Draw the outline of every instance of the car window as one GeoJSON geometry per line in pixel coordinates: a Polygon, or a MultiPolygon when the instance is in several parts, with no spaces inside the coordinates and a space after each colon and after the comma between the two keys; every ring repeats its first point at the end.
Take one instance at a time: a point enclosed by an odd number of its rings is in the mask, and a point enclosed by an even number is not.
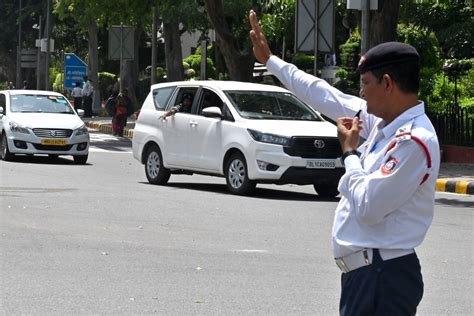
{"type": "Polygon", "coordinates": [[[321,121],[321,118],[310,108],[290,93],[266,91],[225,91],[226,94],[234,106],[236,110],[242,118],[253,119],[278,120],[293,120],[316,121],[321,121]]]}
{"type": "Polygon", "coordinates": [[[179,106],[180,109],[179,112],[186,113],[191,113],[193,107],[196,102],[195,97],[197,93],[198,88],[196,87],[186,87],[184,88],[180,88],[175,97],[173,101],[168,107],[168,109],[172,107],[173,106],[179,106]],[[182,102],[183,103],[184,98],[190,98],[192,101],[191,107],[187,108],[188,107],[181,107],[182,102]]]}
{"type": "Polygon", "coordinates": [[[49,95],[41,95],[27,94],[17,95],[15,94],[10,97],[11,102],[10,109],[12,112],[31,113],[54,113],[71,114],[75,114],[73,109],[68,102],[63,96],[49,95]]]}
{"type": "Polygon", "coordinates": [[[168,87],[164,88],[161,88],[153,90],[153,96],[154,104],[157,110],[164,110],[172,93],[175,88],[176,87],[168,87]]]}
{"type": "Polygon", "coordinates": [[[223,103],[220,97],[214,92],[208,89],[204,89],[203,88],[202,93],[200,100],[199,109],[198,113],[201,115],[203,109],[209,107],[217,107],[221,109],[222,112],[223,108],[223,103]]]}

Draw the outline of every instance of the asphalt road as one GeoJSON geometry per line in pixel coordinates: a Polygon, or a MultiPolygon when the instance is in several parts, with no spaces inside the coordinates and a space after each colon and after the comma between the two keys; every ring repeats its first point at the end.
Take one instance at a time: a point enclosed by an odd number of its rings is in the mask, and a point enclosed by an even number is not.
{"type": "MultiPolygon", "coordinates": [[[[330,234],[334,210],[338,199],[324,200],[317,197],[312,187],[259,185],[254,197],[240,197],[227,194],[224,179],[204,176],[172,176],[168,186],[155,186],[147,184],[143,166],[133,159],[130,152],[130,140],[94,133],[88,166],[75,166],[69,157],[51,161],[46,157],[21,157],[15,162],[0,162],[0,251],[0,313],[5,314],[148,314],[173,315],[337,315],[340,274],[332,259],[330,248],[330,234]]],[[[473,313],[474,215],[474,197],[440,192],[437,196],[436,214],[432,227],[423,245],[418,249],[425,279],[425,296],[419,308],[419,315],[469,315],[473,313]]]]}

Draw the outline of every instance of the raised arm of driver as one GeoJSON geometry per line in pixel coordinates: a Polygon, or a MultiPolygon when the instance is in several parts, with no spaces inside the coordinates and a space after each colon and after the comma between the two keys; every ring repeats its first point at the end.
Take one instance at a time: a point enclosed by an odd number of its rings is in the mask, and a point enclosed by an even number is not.
{"type": "Polygon", "coordinates": [[[268,60],[272,55],[272,53],[269,47],[268,43],[262,30],[260,26],[256,15],[254,11],[250,9],[249,16],[249,21],[252,28],[250,32],[250,36],[253,46],[253,51],[256,59],[262,64],[266,64],[268,60]]]}

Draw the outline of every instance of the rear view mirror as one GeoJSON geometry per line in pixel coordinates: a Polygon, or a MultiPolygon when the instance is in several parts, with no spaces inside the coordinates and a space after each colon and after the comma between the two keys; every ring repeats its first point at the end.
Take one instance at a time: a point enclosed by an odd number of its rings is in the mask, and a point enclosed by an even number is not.
{"type": "Polygon", "coordinates": [[[84,117],[84,113],[86,112],[82,109],[78,109],[76,110],[79,117],[84,117]]]}

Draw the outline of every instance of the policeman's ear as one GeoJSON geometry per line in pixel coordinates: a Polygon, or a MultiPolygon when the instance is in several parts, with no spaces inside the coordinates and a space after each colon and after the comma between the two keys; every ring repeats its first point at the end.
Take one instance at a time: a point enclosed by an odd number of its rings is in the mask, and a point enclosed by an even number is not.
{"type": "Polygon", "coordinates": [[[392,77],[388,74],[384,74],[382,78],[382,82],[381,82],[385,90],[385,91],[389,93],[393,91],[394,87],[395,83],[396,84],[392,77]]]}

